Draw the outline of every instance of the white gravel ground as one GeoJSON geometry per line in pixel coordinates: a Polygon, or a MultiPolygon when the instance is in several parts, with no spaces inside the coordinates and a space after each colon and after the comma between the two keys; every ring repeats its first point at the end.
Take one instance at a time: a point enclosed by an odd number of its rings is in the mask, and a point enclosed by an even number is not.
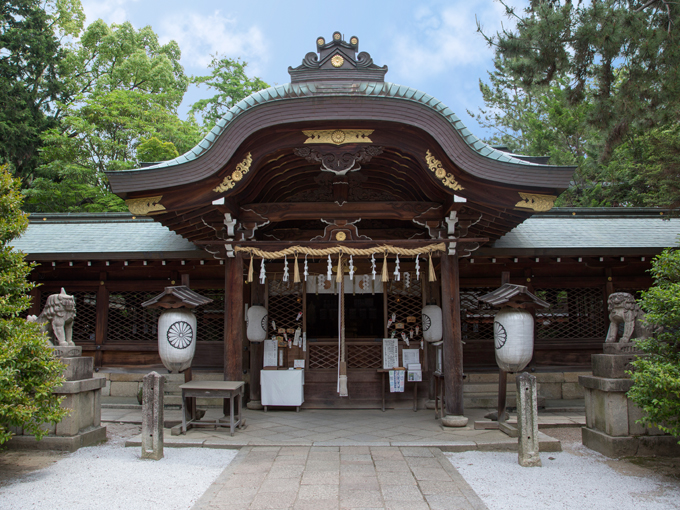
{"type": "Polygon", "coordinates": [[[629,472],[625,474],[607,465],[607,458],[580,445],[573,452],[547,453],[540,454],[543,468],[521,468],[517,462],[517,453],[480,452],[446,453],[448,458],[465,479],[491,510],[502,510],[519,508],[561,510],[663,510],[680,508],[680,483],[645,472],[645,477],[635,476],[629,472]]]}
{"type": "Polygon", "coordinates": [[[0,488],[0,509],[47,509],[90,510],[94,508],[131,510],[156,508],[161,509],[189,509],[237,454],[237,450],[192,448],[166,448],[161,461],[145,460],[140,459],[140,448],[125,448],[121,442],[93,447],[83,448],[45,469],[28,474],[13,484],[0,488]]]}

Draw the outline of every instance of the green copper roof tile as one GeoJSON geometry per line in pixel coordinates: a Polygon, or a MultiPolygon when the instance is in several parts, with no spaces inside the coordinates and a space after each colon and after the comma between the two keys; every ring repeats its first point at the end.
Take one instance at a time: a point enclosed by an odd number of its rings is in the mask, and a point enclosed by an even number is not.
{"type": "Polygon", "coordinates": [[[256,92],[236,104],[217,122],[215,126],[196,147],[175,159],[147,168],[160,168],[178,165],[195,159],[208,150],[231,122],[244,113],[251,109],[268,102],[318,96],[343,96],[347,94],[386,97],[414,102],[430,108],[443,116],[462,137],[470,147],[485,157],[496,160],[510,162],[518,165],[531,166],[535,164],[512,157],[490,147],[473,134],[453,111],[435,97],[416,89],[387,82],[364,82],[356,83],[357,87],[350,92],[345,89],[336,90],[327,87],[319,88],[315,82],[300,82],[292,84],[283,84],[256,92]]]}

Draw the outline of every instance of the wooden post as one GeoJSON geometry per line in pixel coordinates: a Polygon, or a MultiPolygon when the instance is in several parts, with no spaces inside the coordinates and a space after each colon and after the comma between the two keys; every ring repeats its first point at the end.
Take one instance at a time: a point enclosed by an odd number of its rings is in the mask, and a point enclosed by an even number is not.
{"type": "MultiPolygon", "coordinates": [[[[505,417],[507,401],[507,372],[499,368],[499,384],[498,395],[497,416],[497,420],[499,423],[505,421],[505,417]]],[[[504,271],[501,276],[501,285],[503,285],[510,282],[510,272],[504,271]]]]}
{"type": "Polygon", "coordinates": [[[241,381],[243,377],[243,325],[243,270],[242,255],[239,251],[233,258],[226,258],[225,263],[225,311],[224,315],[225,327],[224,362],[224,380],[233,381],[241,381]]]}
{"type": "Polygon", "coordinates": [[[445,379],[445,390],[444,413],[447,415],[464,416],[463,385],[463,356],[460,308],[459,269],[457,255],[452,256],[441,254],[441,278],[443,333],[443,368],[445,379]]]}
{"type": "Polygon", "coordinates": [[[37,286],[30,290],[31,304],[27,312],[30,315],[34,315],[39,316],[41,312],[40,305],[41,298],[41,294],[40,287],[37,286]]]}
{"type": "Polygon", "coordinates": [[[95,342],[96,346],[94,361],[95,369],[97,370],[102,367],[103,359],[102,347],[106,342],[108,326],[109,296],[109,292],[106,286],[107,272],[101,272],[99,276],[100,284],[97,289],[96,306],[95,342]]]}
{"type": "Polygon", "coordinates": [[[190,276],[188,273],[184,273],[180,275],[181,281],[181,285],[188,287],[190,287],[190,276]]]}

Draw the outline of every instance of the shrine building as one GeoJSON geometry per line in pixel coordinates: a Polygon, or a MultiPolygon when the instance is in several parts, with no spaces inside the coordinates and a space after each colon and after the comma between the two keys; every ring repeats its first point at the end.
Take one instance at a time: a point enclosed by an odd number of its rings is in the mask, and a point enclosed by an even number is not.
{"type": "MultiPolygon", "coordinates": [[[[493,336],[494,309],[477,299],[507,282],[523,285],[551,307],[535,311],[535,351],[528,370],[563,377],[545,398],[578,398],[577,384],[565,374],[590,370],[590,355],[601,351],[608,326],[606,297],[614,291],[636,292],[650,287],[649,259],[676,242],[679,222],[658,209],[552,209],[557,196],[568,187],[575,167],[549,165],[547,159],[514,155],[480,141],[442,102],[419,90],[386,82],[387,66],[377,66],[353,36],[346,42],[337,31],[328,42],[321,37],[299,66],[289,68],[291,82],[254,93],[233,107],[193,150],[173,160],[138,169],[107,173],[112,190],[127,202],[131,214],[33,214],[28,231],[15,245],[40,264],[32,274],[38,286],[30,313],[39,313],[47,297],[62,287],[76,298],[75,341],[100,369],[132,369],[159,365],[156,322],[159,311],[140,307],[166,287],[183,284],[214,302],[197,310],[196,353],[192,368],[222,372],[226,380],[246,380],[251,401],[260,401],[260,375],[265,365],[263,344],[248,341],[245,320],[248,307],[265,306],[264,334],[280,346],[274,368],[286,369],[302,362],[305,368],[304,407],[379,407],[382,392],[383,338],[396,338],[400,349],[418,350],[423,373],[417,390],[422,399],[432,399],[434,373],[442,373],[447,414],[463,415],[465,403],[464,384],[475,374],[496,373],[493,336]],[[441,307],[442,350],[424,341],[423,307],[431,303],[441,307]],[[338,374],[347,375],[347,396],[338,391],[338,374]]],[[[411,393],[388,394],[389,406],[408,405],[411,393]]]]}

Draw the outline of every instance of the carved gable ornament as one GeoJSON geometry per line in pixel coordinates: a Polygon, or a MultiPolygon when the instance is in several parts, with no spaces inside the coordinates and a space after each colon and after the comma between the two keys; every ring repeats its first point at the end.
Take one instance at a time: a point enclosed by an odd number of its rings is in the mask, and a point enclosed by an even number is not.
{"type": "Polygon", "coordinates": [[[514,207],[531,209],[537,212],[545,212],[551,210],[557,197],[558,196],[518,192],[522,200],[517,203],[514,207]]]}
{"type": "Polygon", "coordinates": [[[219,193],[229,190],[235,187],[238,182],[242,180],[245,174],[249,172],[252,162],[252,157],[251,153],[248,153],[242,162],[237,165],[234,171],[231,175],[226,176],[221,184],[213,189],[214,192],[219,193]]]}
{"type": "Polygon", "coordinates": [[[429,150],[426,153],[426,160],[428,167],[445,186],[455,191],[463,190],[464,188],[458,183],[453,175],[445,170],[441,162],[433,156],[429,150]]]}
{"type": "Polygon", "coordinates": [[[309,81],[347,79],[358,81],[384,82],[384,77],[387,71],[387,66],[376,66],[368,52],[359,52],[359,39],[353,35],[348,42],[344,40],[340,32],[335,32],[328,43],[323,37],[318,37],[316,41],[317,48],[315,52],[307,53],[300,66],[288,69],[292,83],[309,81]]]}
{"type": "Polygon", "coordinates": [[[160,202],[163,196],[155,196],[151,197],[128,199],[125,201],[130,212],[134,215],[143,216],[163,211],[166,209],[160,202]]]}

